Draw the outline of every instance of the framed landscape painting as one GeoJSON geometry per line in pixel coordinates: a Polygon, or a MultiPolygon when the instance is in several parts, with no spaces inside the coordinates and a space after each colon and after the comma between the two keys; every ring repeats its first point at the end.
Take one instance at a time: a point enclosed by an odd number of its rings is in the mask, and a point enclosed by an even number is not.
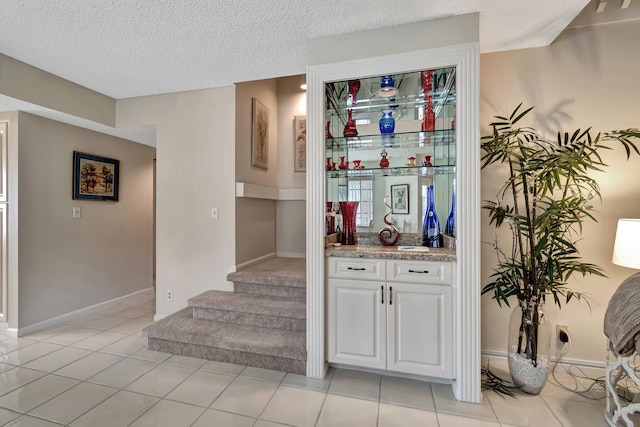
{"type": "Polygon", "coordinates": [[[119,160],[102,157],[75,151],[73,153],[73,199],[83,199],[109,201],[118,201],[119,160]]]}

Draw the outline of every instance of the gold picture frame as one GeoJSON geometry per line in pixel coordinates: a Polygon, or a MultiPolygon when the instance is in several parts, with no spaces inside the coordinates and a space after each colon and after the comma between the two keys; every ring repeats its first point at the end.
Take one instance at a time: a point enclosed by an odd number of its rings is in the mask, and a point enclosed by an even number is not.
{"type": "Polygon", "coordinates": [[[252,98],[252,134],[251,157],[251,164],[252,166],[267,170],[268,168],[269,140],[269,111],[257,98],[252,98]]]}

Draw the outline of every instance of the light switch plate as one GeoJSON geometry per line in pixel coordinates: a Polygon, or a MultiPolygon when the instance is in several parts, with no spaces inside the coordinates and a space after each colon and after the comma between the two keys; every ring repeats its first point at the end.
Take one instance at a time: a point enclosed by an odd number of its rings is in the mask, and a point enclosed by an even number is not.
{"type": "Polygon", "coordinates": [[[218,219],[218,208],[214,207],[212,208],[211,209],[211,219],[218,219]]]}
{"type": "Polygon", "coordinates": [[[80,218],[81,216],[81,208],[79,207],[73,207],[73,218],[80,218]]]}

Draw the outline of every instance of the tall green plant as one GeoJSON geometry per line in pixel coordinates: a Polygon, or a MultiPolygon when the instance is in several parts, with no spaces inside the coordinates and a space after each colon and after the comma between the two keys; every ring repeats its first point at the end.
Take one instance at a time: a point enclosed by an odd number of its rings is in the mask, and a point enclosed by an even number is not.
{"type": "Polygon", "coordinates": [[[496,243],[498,262],[491,277],[491,282],[482,288],[482,293],[492,293],[494,299],[509,306],[508,298],[514,296],[525,303],[538,302],[551,294],[556,305],[561,306],[562,300],[566,303],[573,299],[579,300],[585,298],[582,293],[570,290],[567,284],[573,274],[605,276],[602,268],[582,260],[577,248],[577,242],[581,237],[583,220],[594,220],[592,199],[600,196],[600,188],[590,174],[607,166],[600,154],[618,144],[626,150],[627,160],[633,153],[640,154],[635,142],[640,138],[640,128],[592,134],[590,129],[576,130],[572,133],[558,133],[557,140],[546,140],[532,127],[521,127],[517,125],[534,107],[522,110],[520,105],[507,117],[497,116],[491,125],[493,134],[482,137],[482,168],[498,164],[507,165],[509,174],[498,192],[498,201],[485,201],[483,208],[489,212],[490,223],[497,227],[508,226],[512,235],[510,248],[505,250],[496,243]]]}

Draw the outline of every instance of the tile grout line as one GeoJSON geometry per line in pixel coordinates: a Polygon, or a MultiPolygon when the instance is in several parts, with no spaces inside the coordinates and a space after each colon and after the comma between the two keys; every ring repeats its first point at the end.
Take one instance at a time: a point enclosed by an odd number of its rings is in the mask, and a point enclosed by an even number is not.
{"type": "MultiPolygon", "coordinates": [[[[285,384],[284,382],[287,377],[287,373],[277,382],[271,381],[259,378],[245,377],[240,376],[249,368],[245,365],[240,372],[233,374],[226,372],[212,371],[201,369],[206,365],[206,361],[199,367],[194,369],[183,365],[176,365],[166,362],[173,356],[169,356],[161,361],[145,359],[144,357],[135,357],[134,355],[143,349],[138,350],[126,355],[105,352],[101,351],[104,348],[117,343],[129,337],[140,336],[139,332],[129,333],[114,331],[110,329],[102,329],[81,325],[64,325],[74,328],[97,329],[98,332],[73,343],[65,345],[57,344],[62,346],[62,347],[50,353],[41,356],[26,363],[29,363],[42,357],[52,354],[65,348],[85,350],[90,351],[90,353],[74,361],[59,367],[54,372],[44,372],[36,369],[26,368],[45,374],[39,378],[44,378],[50,375],[54,375],[65,378],[69,378],[80,382],[72,387],[44,402],[30,410],[32,411],[64,393],[73,389],[83,383],[96,384],[89,380],[126,359],[150,362],[155,365],[150,369],[133,379],[125,385],[121,387],[114,387],[102,384],[97,385],[115,390],[113,394],[76,417],[72,422],[83,416],[97,407],[121,391],[125,391],[144,396],[151,396],[159,400],[130,423],[133,424],[164,400],[180,403],[188,406],[203,409],[199,416],[195,419],[191,425],[197,423],[208,410],[213,410],[239,416],[247,416],[242,414],[211,408],[215,403],[228,389],[233,384],[240,378],[254,381],[258,381],[277,385],[276,389],[262,409],[257,418],[249,417],[254,419],[253,424],[257,424],[275,397],[276,393],[284,387],[298,388],[317,392],[320,391],[324,394],[314,425],[318,424],[321,415],[326,405],[329,394],[359,399],[365,401],[371,401],[373,400],[346,395],[330,393],[331,385],[335,377],[335,372],[330,375],[330,380],[328,386],[322,390],[294,384],[285,384]],[[167,398],[171,393],[195,375],[199,371],[232,377],[234,379],[222,389],[209,405],[205,407],[187,402],[183,402],[167,398]],[[166,393],[161,397],[130,390],[126,390],[130,385],[161,365],[166,366],[179,367],[194,370],[190,374],[174,386],[166,393]],[[112,355],[120,358],[119,361],[95,373],[90,378],[80,380],[55,373],[72,364],[97,353],[112,355]],[[95,336],[103,332],[120,333],[128,335],[105,346],[95,350],[91,349],[83,349],[73,345],[95,336]]],[[[382,393],[382,377],[380,375],[378,385],[377,411],[376,418],[376,425],[380,424],[380,409],[382,393]]],[[[428,382],[431,392],[434,409],[437,418],[438,411],[432,384],[428,382]]],[[[113,327],[116,328],[123,324],[140,318],[147,315],[146,313],[113,327]]],[[[104,317],[123,317],[116,314],[110,315],[101,315],[104,317]]],[[[31,345],[53,337],[54,335],[39,341],[35,340],[31,345]]],[[[34,381],[38,381],[36,379],[17,388],[16,390],[34,381]]],[[[423,408],[415,408],[411,406],[406,407],[425,411],[423,408]]],[[[45,419],[34,415],[28,415],[36,418],[45,419]]],[[[153,320],[143,319],[151,323],[153,320]]],[[[489,403],[494,414],[493,406],[489,403]]],[[[406,406],[400,403],[398,406],[406,406]]],[[[144,307],[134,305],[133,307],[144,307]]],[[[24,367],[20,365],[15,367],[24,367]]]]}
{"type": "MultiPolygon", "coordinates": [[[[51,343],[43,340],[59,335],[65,332],[59,334],[55,334],[42,340],[34,340],[33,344],[40,343],[52,344],[61,346],[61,348],[28,361],[27,364],[46,356],[57,352],[65,348],[70,348],[91,351],[90,353],[78,359],[60,367],[53,372],[49,372],[31,368],[20,365],[9,365],[15,367],[34,371],[45,374],[25,384],[0,396],[4,396],[38,380],[54,375],[61,378],[73,380],[79,383],[62,392],[53,396],[35,407],[24,413],[10,408],[4,408],[22,415],[20,416],[29,416],[57,423],[56,421],[44,418],[37,415],[31,414],[31,412],[67,392],[85,383],[96,385],[109,388],[116,390],[112,395],[101,401],[91,408],[81,414],[72,421],[73,422],[88,412],[106,401],[120,391],[125,390],[124,388],[118,388],[88,381],[95,376],[135,354],[137,351],[127,356],[125,356],[109,353],[105,353],[98,351],[104,348],[129,337],[139,335],[139,333],[125,334],[128,336],[107,345],[97,350],[91,350],[74,347],[72,345],[98,334],[94,334],[70,344],[64,345],[55,343],[51,343]],[[98,352],[117,356],[123,359],[105,368],[88,378],[83,380],[54,373],[59,370],[98,352]]],[[[145,373],[129,382],[125,387],[138,380],[138,379],[161,364],[153,361],[145,360],[157,364],[145,373]]],[[[90,329],[96,328],[87,328],[82,325],[72,325],[72,327],[90,329]]],[[[107,330],[101,330],[98,333],[109,331],[107,330]]],[[[144,313],[138,317],[144,316],[144,313]]]]}

